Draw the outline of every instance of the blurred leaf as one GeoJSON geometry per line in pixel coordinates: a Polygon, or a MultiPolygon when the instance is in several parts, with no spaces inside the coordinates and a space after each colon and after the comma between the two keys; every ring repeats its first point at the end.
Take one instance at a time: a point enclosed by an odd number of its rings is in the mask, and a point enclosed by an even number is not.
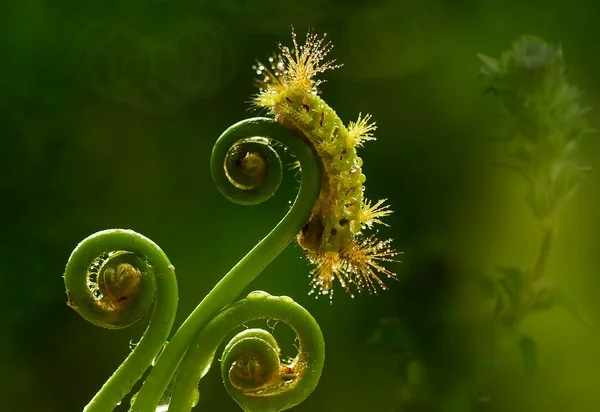
{"type": "Polygon", "coordinates": [[[484,65],[481,69],[480,72],[483,74],[491,77],[492,76],[499,73],[501,68],[500,63],[497,59],[491,57],[477,52],[477,56],[484,65]]]}
{"type": "Polygon", "coordinates": [[[565,293],[559,290],[550,288],[538,293],[534,302],[531,308],[532,311],[547,311],[557,306],[562,307],[571,317],[588,327],[594,326],[591,320],[577,304],[565,293]]]}
{"type": "Polygon", "coordinates": [[[524,273],[521,269],[517,268],[505,267],[496,267],[495,270],[502,275],[503,279],[506,279],[507,283],[507,290],[513,299],[520,299],[522,293],[524,281],[524,273]]]}
{"type": "Polygon", "coordinates": [[[495,267],[496,275],[494,279],[496,294],[498,298],[497,314],[499,318],[508,313],[516,311],[519,307],[523,291],[524,277],[524,273],[520,268],[502,267],[495,267]]]}
{"type": "Polygon", "coordinates": [[[556,291],[553,286],[547,285],[540,285],[538,281],[534,285],[534,289],[537,289],[535,300],[532,302],[531,309],[532,312],[539,311],[546,311],[554,308],[555,304],[555,299],[554,299],[556,291]]]}
{"type": "Polygon", "coordinates": [[[583,311],[568,295],[558,290],[554,292],[554,299],[555,305],[560,306],[576,320],[589,327],[593,326],[593,322],[591,320],[583,311]]]}
{"type": "Polygon", "coordinates": [[[525,199],[527,204],[529,205],[534,213],[538,218],[543,219],[550,214],[550,206],[548,188],[543,184],[538,182],[534,182],[530,185],[530,189],[527,194],[525,199]]]}
{"type": "Polygon", "coordinates": [[[473,281],[475,284],[481,291],[483,297],[488,299],[493,302],[494,312],[494,316],[500,317],[510,310],[510,304],[511,298],[505,287],[497,280],[499,280],[498,276],[492,276],[478,272],[473,277],[473,281]]]}
{"type": "Polygon", "coordinates": [[[586,169],[573,162],[558,162],[556,175],[554,179],[554,191],[555,201],[560,203],[566,200],[574,194],[580,184],[583,180],[587,173],[586,169]]]}
{"type": "Polygon", "coordinates": [[[505,287],[501,283],[496,280],[494,283],[497,300],[496,305],[496,315],[500,318],[510,311],[511,305],[511,298],[505,287]]]}
{"type": "Polygon", "coordinates": [[[538,354],[537,345],[535,341],[530,337],[528,335],[522,334],[520,339],[519,344],[521,351],[524,369],[528,376],[533,376],[537,370],[538,358],[538,354]]]}

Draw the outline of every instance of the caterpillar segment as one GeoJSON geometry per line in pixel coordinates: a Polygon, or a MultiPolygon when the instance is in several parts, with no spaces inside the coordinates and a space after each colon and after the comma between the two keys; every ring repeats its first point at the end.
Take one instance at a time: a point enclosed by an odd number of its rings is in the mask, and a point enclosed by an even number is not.
{"type": "Polygon", "coordinates": [[[373,133],[377,128],[370,115],[360,116],[346,127],[336,113],[319,95],[318,86],[324,81],[314,78],[317,74],[340,67],[334,60],[324,61],[333,45],[309,31],[304,45],[298,45],[296,35],[292,31],[293,49],[279,44],[280,54],[270,57],[268,66],[258,62],[253,68],[259,76],[257,80],[259,91],[252,101],[254,106],[265,109],[279,122],[312,143],[321,161],[322,177],[320,197],[313,208],[311,217],[297,236],[298,243],[304,250],[308,259],[315,267],[310,273],[312,278],[312,293],[333,295],[333,285],[336,278],[349,294],[353,296],[353,289],[363,292],[376,293],[378,287],[385,290],[385,286],[378,273],[389,278],[397,278],[394,273],[382,266],[382,262],[391,262],[398,253],[391,248],[391,239],[380,241],[373,235],[365,236],[364,231],[372,228],[377,224],[384,224],[381,219],[392,213],[385,199],[373,203],[364,197],[364,185],[366,178],[362,171],[363,161],[357,154],[357,148],[362,147],[365,142],[375,140],[373,133]]]}

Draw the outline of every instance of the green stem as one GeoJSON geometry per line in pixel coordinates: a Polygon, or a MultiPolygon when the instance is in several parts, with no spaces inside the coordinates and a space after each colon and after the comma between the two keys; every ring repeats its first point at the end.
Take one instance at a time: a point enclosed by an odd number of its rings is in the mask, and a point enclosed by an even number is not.
{"type": "Polygon", "coordinates": [[[544,221],[542,238],[542,242],[538,256],[533,269],[525,279],[524,292],[521,303],[517,309],[515,315],[510,319],[509,323],[515,326],[519,326],[528,314],[537,297],[536,284],[544,275],[550,257],[550,253],[556,237],[557,219],[553,219],[544,221]]]}
{"type": "Polygon", "coordinates": [[[542,243],[538,257],[532,273],[532,282],[539,280],[543,275],[546,269],[547,263],[549,259],[551,250],[556,236],[556,223],[552,222],[544,224],[542,243]]]}
{"type": "MultiPolygon", "coordinates": [[[[106,313],[99,310],[90,293],[89,287],[86,283],[86,275],[92,262],[106,252],[122,250],[131,252],[150,261],[155,276],[156,291],[153,314],[147,329],[140,341],[126,359],[108,380],[85,408],[87,412],[104,412],[112,410],[130,390],[141,377],[165,343],[173,324],[177,307],[178,297],[177,285],[174,268],[162,250],[151,240],[133,231],[116,229],[99,232],[82,241],[73,252],[67,264],[64,276],[65,284],[70,305],[86,319],[102,326],[116,328],[108,323],[115,317],[123,314],[106,313]]],[[[144,296],[138,298],[152,300],[152,296],[144,296]]]]}
{"type": "MultiPolygon", "coordinates": [[[[281,373],[291,373],[280,366],[278,357],[279,347],[272,337],[266,339],[258,336],[254,330],[247,330],[234,337],[227,346],[221,360],[222,364],[223,378],[229,393],[246,412],[262,411],[279,411],[290,408],[302,402],[317,386],[324,365],[324,343],[322,333],[315,319],[303,308],[288,297],[273,297],[264,292],[252,292],[247,298],[229,306],[212,319],[197,337],[184,358],[178,372],[169,410],[180,412],[189,412],[193,406],[190,395],[196,390],[199,381],[209,370],[215,353],[223,339],[234,329],[251,320],[265,318],[280,320],[290,325],[297,335],[299,343],[298,357],[290,363],[298,369],[297,374],[292,373],[288,380],[281,379],[281,373]],[[274,347],[276,359],[274,363],[262,359],[254,369],[259,377],[268,376],[273,385],[259,389],[237,390],[229,380],[229,372],[236,360],[246,352],[256,356],[256,345],[266,342],[269,348],[274,347]],[[236,345],[245,346],[243,352],[235,351],[236,345]]],[[[252,380],[248,384],[261,384],[252,380]]]]}
{"type": "Polygon", "coordinates": [[[143,385],[131,407],[130,412],[153,412],[173,376],[192,340],[220,310],[231,303],[243,290],[295,237],[309,218],[320,191],[320,165],[313,148],[306,140],[271,119],[265,118],[255,118],[242,121],[232,126],[223,133],[214,146],[211,162],[211,171],[217,187],[229,183],[224,171],[224,160],[230,148],[236,142],[246,137],[263,136],[277,140],[286,146],[297,156],[302,168],[302,178],[300,190],[292,207],[278,225],[220,280],[210,293],[206,296],[184,322],[165,348],[143,385]]]}

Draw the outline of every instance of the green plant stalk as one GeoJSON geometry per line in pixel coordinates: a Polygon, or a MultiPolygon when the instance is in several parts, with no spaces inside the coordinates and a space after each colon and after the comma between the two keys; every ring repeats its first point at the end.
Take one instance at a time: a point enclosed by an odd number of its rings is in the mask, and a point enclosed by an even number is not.
{"type": "MultiPolygon", "coordinates": [[[[301,376],[295,378],[294,383],[285,385],[274,393],[248,394],[236,390],[225,376],[223,377],[229,392],[245,411],[276,412],[293,407],[304,400],[317,386],[324,364],[324,340],[319,326],[313,317],[302,307],[287,297],[274,297],[262,292],[252,292],[247,298],[229,306],[212,319],[197,337],[185,356],[178,372],[169,409],[178,412],[187,412],[191,411],[190,395],[197,387],[199,381],[209,370],[215,353],[223,339],[235,328],[253,319],[268,318],[283,321],[293,328],[299,340],[298,363],[302,365],[301,376]]],[[[225,375],[231,366],[226,353],[220,361],[225,375]]],[[[236,336],[226,347],[232,347],[236,342],[236,336]]],[[[247,334],[241,333],[245,341],[257,339],[246,338],[247,334]]]]}
{"type": "Polygon", "coordinates": [[[217,284],[183,323],[159,357],[131,406],[130,412],[154,412],[163,394],[179,365],[192,340],[220,310],[231,303],[256,276],[276,257],[281,253],[300,231],[309,218],[320,191],[321,168],[313,148],[305,139],[268,118],[252,118],[237,123],[226,130],[215,144],[211,159],[211,172],[217,185],[229,184],[223,170],[224,159],[231,145],[241,139],[254,136],[263,136],[277,140],[286,146],[297,156],[302,168],[302,179],[300,189],[293,206],[273,230],[264,238],[239,262],[217,284]]]}
{"type": "Polygon", "coordinates": [[[555,238],[556,234],[557,218],[555,221],[544,224],[542,239],[542,243],[539,254],[532,273],[531,281],[535,282],[541,278],[542,278],[545,272],[555,238]]]}
{"type": "Polygon", "coordinates": [[[85,239],[76,247],[68,261],[64,276],[69,304],[85,318],[95,323],[85,311],[93,305],[86,282],[81,280],[82,274],[86,274],[93,260],[107,251],[126,250],[150,259],[156,275],[156,293],[153,314],[147,329],[139,342],[134,349],[83,410],[87,412],[104,412],[113,410],[126,394],[130,392],[133,386],[141,377],[163,346],[171,330],[176,314],[178,299],[178,291],[174,268],[165,254],[153,241],[131,230],[114,229],[98,232],[85,239]]]}
{"type": "Polygon", "coordinates": [[[537,297],[536,285],[543,277],[545,273],[556,236],[558,222],[558,218],[556,215],[554,218],[543,222],[542,242],[537,259],[533,268],[526,278],[527,283],[524,287],[525,293],[521,304],[512,323],[514,326],[518,326],[525,318],[528,314],[537,297]]]}

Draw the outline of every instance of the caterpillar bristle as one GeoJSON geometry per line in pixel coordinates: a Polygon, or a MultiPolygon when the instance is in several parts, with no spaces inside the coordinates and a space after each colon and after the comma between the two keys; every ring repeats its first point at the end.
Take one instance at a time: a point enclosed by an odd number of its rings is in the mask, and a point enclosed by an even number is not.
{"type": "Polygon", "coordinates": [[[388,278],[396,279],[396,275],[379,262],[398,262],[392,258],[400,254],[390,248],[391,238],[381,242],[373,235],[363,238],[357,236],[338,252],[318,253],[307,251],[307,258],[316,267],[309,273],[313,276],[311,281],[312,287],[311,294],[316,292],[320,295],[328,295],[332,298],[334,282],[336,278],[348,294],[353,295],[350,285],[354,285],[358,292],[362,293],[366,291],[370,294],[377,293],[378,287],[383,290],[388,289],[377,273],[383,274],[388,278]]]}
{"type": "Polygon", "coordinates": [[[382,199],[373,205],[369,199],[365,199],[363,203],[362,208],[360,214],[360,220],[362,225],[370,229],[376,224],[380,224],[389,227],[389,225],[381,220],[381,218],[391,215],[394,212],[388,208],[391,206],[382,204],[388,199],[382,199]]]}
{"type": "Polygon", "coordinates": [[[361,292],[365,290],[371,294],[377,292],[377,285],[383,290],[388,290],[383,281],[377,275],[377,271],[389,278],[397,279],[395,274],[380,264],[380,262],[397,262],[393,257],[397,256],[398,252],[394,251],[390,246],[392,239],[388,239],[383,241],[379,240],[373,235],[363,238],[357,236],[350,242],[340,250],[340,257],[345,263],[346,269],[350,272],[357,287],[361,292]]]}
{"type": "Polygon", "coordinates": [[[353,140],[356,147],[363,147],[364,142],[376,140],[372,132],[377,129],[376,123],[371,121],[372,116],[368,114],[363,117],[360,113],[356,122],[350,122],[348,126],[348,131],[349,137],[353,140]]]}

